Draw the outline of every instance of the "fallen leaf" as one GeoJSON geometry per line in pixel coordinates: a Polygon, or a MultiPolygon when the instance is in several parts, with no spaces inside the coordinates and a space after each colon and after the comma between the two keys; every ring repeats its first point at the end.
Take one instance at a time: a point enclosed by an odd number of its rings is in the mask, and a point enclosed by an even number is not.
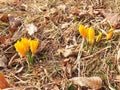
{"type": "Polygon", "coordinates": [[[0,39],[0,43],[4,43],[6,39],[6,37],[5,36],[1,36],[0,39]]]}
{"type": "Polygon", "coordinates": [[[90,6],[88,9],[88,11],[83,14],[86,14],[87,13],[91,15],[91,16],[95,15],[99,16],[98,15],[105,18],[104,20],[108,22],[109,23],[111,27],[118,28],[120,28],[120,14],[118,13],[114,13],[108,12],[104,9],[94,9],[90,6]]]}
{"type": "Polygon", "coordinates": [[[14,6],[20,6],[21,4],[21,2],[19,1],[15,1],[11,4],[14,6]]]}
{"type": "Polygon", "coordinates": [[[4,22],[8,22],[9,21],[8,16],[8,14],[3,14],[0,19],[0,20],[4,22]]]}
{"type": "Polygon", "coordinates": [[[117,55],[117,60],[119,60],[120,58],[120,50],[119,48],[117,55]]]}
{"type": "Polygon", "coordinates": [[[89,5],[88,10],[87,12],[92,16],[94,16],[94,13],[93,6],[90,6],[89,5]]]}
{"type": "Polygon", "coordinates": [[[43,47],[38,47],[37,52],[37,53],[41,53],[41,52],[49,42],[50,41],[44,41],[46,40],[40,42],[40,46],[41,46],[43,47]]]}
{"type": "Polygon", "coordinates": [[[116,28],[117,26],[117,28],[120,27],[120,25],[119,27],[120,23],[119,19],[120,21],[120,17],[119,13],[104,13],[104,15],[106,19],[112,27],[116,28]]]}
{"type": "Polygon", "coordinates": [[[17,27],[11,27],[10,30],[10,31],[12,34],[19,28],[17,27]]]}
{"type": "Polygon", "coordinates": [[[53,88],[53,89],[50,90],[60,90],[56,84],[53,88]]]}
{"type": "Polygon", "coordinates": [[[0,89],[4,89],[10,87],[10,86],[6,80],[3,74],[1,72],[0,74],[0,89]]]}
{"type": "Polygon", "coordinates": [[[0,67],[4,68],[5,66],[6,68],[7,64],[8,59],[4,56],[6,55],[0,55],[0,67]]]}
{"type": "Polygon", "coordinates": [[[27,25],[26,26],[26,30],[27,30],[29,35],[33,35],[36,31],[37,33],[37,27],[32,23],[27,25]]]}
{"type": "Polygon", "coordinates": [[[18,29],[18,25],[19,26],[23,23],[21,21],[17,16],[16,19],[13,15],[9,15],[8,20],[9,18],[10,29],[11,33],[13,33],[18,29]]]}
{"type": "Polygon", "coordinates": [[[117,66],[119,73],[120,71],[120,65],[117,66]]]}
{"type": "Polygon", "coordinates": [[[70,24],[71,23],[67,23],[67,22],[63,24],[61,24],[61,29],[63,29],[67,28],[70,24]]]}
{"type": "Polygon", "coordinates": [[[72,47],[70,48],[64,48],[66,49],[62,48],[63,49],[58,49],[57,53],[58,51],[58,54],[60,54],[65,57],[76,56],[78,52],[78,50],[76,50],[76,47],[72,47]]]}
{"type": "Polygon", "coordinates": [[[0,36],[0,44],[6,44],[6,45],[10,42],[7,42],[7,39],[9,41],[8,38],[9,40],[12,36],[12,34],[8,34],[7,36],[3,35],[5,36],[0,36]]]}
{"type": "MultiPolygon", "coordinates": [[[[76,57],[78,53],[78,49],[79,51],[78,46],[79,45],[73,44],[75,45],[68,45],[64,48],[61,48],[57,50],[57,54],[58,54],[66,58],[69,57],[76,57]]],[[[82,57],[88,56],[87,52],[86,51],[82,51],[82,57]]]]}
{"type": "Polygon", "coordinates": [[[2,21],[8,24],[10,26],[6,26],[11,28],[9,30],[10,32],[6,35],[1,35],[0,38],[0,43],[5,43],[7,39],[10,39],[13,35],[16,30],[18,30],[18,27],[22,24],[20,19],[16,17],[16,19],[13,15],[9,14],[3,14],[1,18],[0,19],[2,21]]]}
{"type": "Polygon", "coordinates": [[[80,12],[79,9],[74,6],[72,7],[71,8],[71,13],[74,15],[80,16],[79,15],[80,12]]]}
{"type": "Polygon", "coordinates": [[[62,10],[65,11],[66,7],[66,5],[62,4],[61,4],[57,6],[57,8],[62,10]]]}
{"type": "Polygon", "coordinates": [[[0,0],[0,3],[12,3],[16,0],[0,0]]]}
{"type": "Polygon", "coordinates": [[[115,78],[116,83],[117,82],[120,82],[120,75],[117,75],[115,78]]]}
{"type": "Polygon", "coordinates": [[[22,11],[26,11],[28,8],[29,7],[25,4],[21,4],[20,7],[21,12],[22,11]]]}
{"type": "Polygon", "coordinates": [[[80,86],[83,87],[84,86],[89,88],[94,89],[96,90],[101,88],[102,86],[102,79],[99,77],[76,77],[69,79],[71,81],[75,84],[80,86]]]}

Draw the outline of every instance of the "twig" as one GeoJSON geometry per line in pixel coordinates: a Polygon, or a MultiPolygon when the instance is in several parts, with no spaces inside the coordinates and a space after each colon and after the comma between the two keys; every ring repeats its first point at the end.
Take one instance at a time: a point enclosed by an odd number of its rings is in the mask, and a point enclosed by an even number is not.
{"type": "Polygon", "coordinates": [[[105,50],[109,48],[111,48],[111,46],[108,46],[104,48],[91,55],[80,59],[83,60],[88,59],[93,57],[105,50]]]}
{"type": "Polygon", "coordinates": [[[107,80],[108,86],[110,90],[115,90],[117,89],[113,88],[111,84],[110,85],[109,75],[108,77],[109,73],[109,67],[107,67],[107,80]]]}
{"type": "Polygon", "coordinates": [[[120,29],[116,29],[115,28],[114,33],[120,33],[120,29]]]}
{"type": "Polygon", "coordinates": [[[84,44],[85,39],[83,37],[82,42],[80,45],[80,48],[78,54],[75,64],[76,64],[74,68],[73,66],[73,70],[75,70],[78,66],[78,78],[80,75],[80,62],[82,53],[82,49],[84,44]]]}
{"type": "Polygon", "coordinates": [[[13,74],[16,79],[17,79],[22,83],[27,83],[27,81],[24,81],[18,77],[14,74],[13,74]]]}
{"type": "Polygon", "coordinates": [[[101,29],[100,30],[103,34],[107,35],[107,32],[105,30],[101,29]]]}
{"type": "Polygon", "coordinates": [[[12,62],[15,58],[17,55],[17,53],[13,55],[8,63],[8,66],[11,66],[12,62]]]}

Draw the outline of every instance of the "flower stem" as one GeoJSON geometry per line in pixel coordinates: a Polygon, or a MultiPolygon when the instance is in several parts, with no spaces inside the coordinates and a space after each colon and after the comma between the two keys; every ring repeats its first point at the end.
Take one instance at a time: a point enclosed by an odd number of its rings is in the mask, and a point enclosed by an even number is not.
{"type": "Polygon", "coordinates": [[[31,52],[28,52],[27,55],[28,63],[29,67],[31,65],[33,65],[34,61],[33,62],[33,57],[31,52]]]}

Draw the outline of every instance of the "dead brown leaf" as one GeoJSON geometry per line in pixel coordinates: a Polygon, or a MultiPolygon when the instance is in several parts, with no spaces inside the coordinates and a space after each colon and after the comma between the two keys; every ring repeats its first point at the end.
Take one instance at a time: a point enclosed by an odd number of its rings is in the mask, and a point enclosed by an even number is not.
{"type": "MultiPolygon", "coordinates": [[[[69,57],[76,57],[78,53],[78,49],[79,50],[77,45],[69,45],[71,46],[67,46],[64,48],[58,49],[57,52],[59,54],[66,58],[69,57]]],[[[87,52],[83,51],[82,53],[82,57],[88,56],[87,52]]]]}
{"type": "Polygon", "coordinates": [[[90,6],[89,5],[88,10],[87,12],[92,16],[94,16],[94,10],[92,6],[90,6]]]}
{"type": "Polygon", "coordinates": [[[117,82],[120,82],[120,75],[117,75],[115,78],[116,83],[117,82]]]}
{"type": "Polygon", "coordinates": [[[0,19],[1,21],[7,23],[8,24],[7,28],[9,25],[9,33],[6,35],[1,35],[0,38],[0,43],[6,43],[6,42],[9,38],[9,41],[11,37],[12,39],[12,35],[13,36],[15,31],[19,29],[17,28],[22,24],[21,20],[17,17],[12,16],[14,15],[8,14],[3,14],[0,19]]]}
{"type": "Polygon", "coordinates": [[[37,49],[37,53],[40,53],[46,46],[49,42],[50,41],[41,41],[40,44],[39,48],[37,49]]]}
{"type": "Polygon", "coordinates": [[[120,21],[120,17],[119,13],[104,13],[106,19],[112,27],[116,28],[120,28],[120,22],[119,19],[120,21]]]}
{"type": "Polygon", "coordinates": [[[50,90],[59,90],[58,86],[56,85],[53,87],[54,88],[50,90]]]}
{"type": "Polygon", "coordinates": [[[1,36],[0,39],[0,43],[4,43],[6,39],[6,37],[5,36],[1,36]]]}
{"type": "Polygon", "coordinates": [[[71,78],[70,81],[74,82],[73,83],[82,87],[83,86],[88,87],[92,89],[96,89],[94,90],[99,89],[102,87],[102,79],[99,77],[73,77],[75,78],[71,78]]]}
{"type": "Polygon", "coordinates": [[[63,66],[61,68],[64,72],[67,77],[70,78],[72,77],[72,67],[71,60],[67,58],[63,60],[61,64],[63,66]]]}
{"type": "Polygon", "coordinates": [[[9,21],[8,16],[8,14],[3,14],[0,19],[0,20],[4,22],[8,22],[9,21]]]}
{"type": "Polygon", "coordinates": [[[0,55],[0,67],[4,68],[5,66],[6,68],[8,60],[5,55],[0,55]]]}
{"type": "Polygon", "coordinates": [[[71,8],[71,12],[73,15],[77,15],[78,16],[80,12],[80,10],[74,6],[72,7],[71,8]]]}
{"type": "Polygon", "coordinates": [[[65,48],[59,49],[58,48],[58,53],[62,55],[63,57],[67,57],[76,56],[78,52],[78,50],[77,50],[73,47],[74,48],[70,47],[72,48],[67,48],[63,49],[65,48]]]}
{"type": "Polygon", "coordinates": [[[10,27],[10,31],[14,31],[13,30],[15,31],[18,27],[19,26],[21,25],[21,20],[17,17],[12,16],[14,15],[8,14],[3,14],[0,19],[0,20],[4,22],[9,23],[10,27]]]}
{"type": "Polygon", "coordinates": [[[16,0],[0,0],[0,3],[12,3],[16,0]]]}
{"type": "Polygon", "coordinates": [[[18,29],[18,25],[19,27],[22,23],[20,19],[16,17],[14,17],[14,16],[9,14],[8,17],[10,26],[10,30],[12,34],[13,33],[18,29]]]}
{"type": "Polygon", "coordinates": [[[120,71],[120,65],[117,66],[119,73],[120,71]]]}
{"type": "Polygon", "coordinates": [[[120,58],[120,50],[119,48],[117,55],[117,60],[119,60],[120,58]]]}
{"type": "Polygon", "coordinates": [[[78,52],[79,51],[75,51],[71,49],[59,49],[58,52],[59,53],[63,56],[65,57],[76,56],[78,52]]]}
{"type": "Polygon", "coordinates": [[[5,78],[4,74],[0,73],[0,89],[6,89],[10,87],[10,85],[5,78]]]}

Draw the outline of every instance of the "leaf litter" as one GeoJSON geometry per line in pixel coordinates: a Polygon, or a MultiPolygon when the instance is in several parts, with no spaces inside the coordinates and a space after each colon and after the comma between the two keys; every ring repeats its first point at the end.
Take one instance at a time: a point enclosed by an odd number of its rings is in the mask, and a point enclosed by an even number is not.
{"type": "Polygon", "coordinates": [[[7,79],[11,89],[24,90],[72,90],[78,90],[76,89],[83,90],[87,90],[91,89],[98,90],[98,89],[105,90],[113,89],[120,90],[119,79],[120,65],[119,61],[120,57],[119,53],[120,51],[119,41],[120,35],[119,31],[120,27],[120,17],[119,12],[120,4],[119,0],[114,1],[114,0],[70,0],[39,0],[32,0],[34,1],[28,0],[24,1],[22,0],[18,1],[14,0],[1,0],[0,3],[0,53],[1,57],[0,58],[0,69],[4,74],[6,79],[7,79]],[[40,44],[36,53],[35,57],[35,63],[31,67],[27,67],[26,58],[20,58],[16,51],[14,47],[13,48],[14,43],[22,37],[25,37],[29,39],[39,39],[40,44]],[[103,33],[102,38],[99,42],[95,42],[92,46],[85,40],[84,43],[80,33],[79,35],[78,27],[81,23],[87,27],[94,27],[97,36],[99,32],[103,33]],[[110,28],[114,28],[115,29],[111,39],[107,40],[105,39],[106,35],[110,28]]]}

